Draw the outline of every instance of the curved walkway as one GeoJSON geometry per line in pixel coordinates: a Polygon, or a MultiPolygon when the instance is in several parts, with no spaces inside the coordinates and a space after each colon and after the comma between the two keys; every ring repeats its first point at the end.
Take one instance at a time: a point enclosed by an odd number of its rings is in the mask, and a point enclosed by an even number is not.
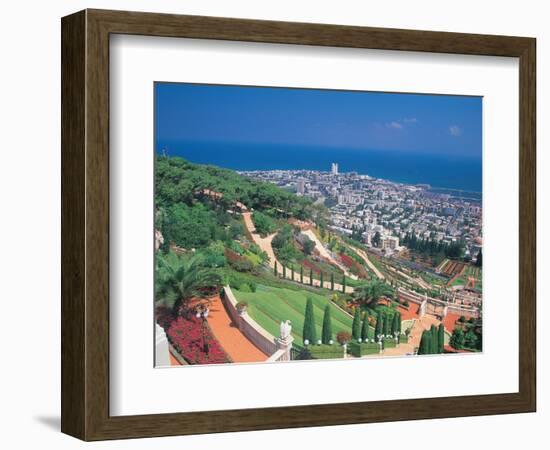
{"type": "Polygon", "coordinates": [[[268,357],[248,340],[241,332],[238,328],[234,326],[219,296],[217,296],[211,300],[210,311],[208,318],[208,323],[213,333],[233,362],[239,363],[246,362],[262,362],[266,361],[268,357]]]}
{"type": "MultiPolygon", "coordinates": [[[[271,243],[276,233],[274,233],[264,238],[261,237],[256,231],[251,217],[252,213],[248,212],[244,212],[242,215],[247,229],[255,243],[257,245],[264,251],[265,251],[269,258],[268,263],[271,268],[275,268],[275,262],[277,262],[277,272],[282,278],[283,274],[283,266],[277,259],[274,253],[271,243]]],[[[343,287],[342,284],[334,283],[334,290],[341,292],[343,287]]],[[[287,267],[285,279],[292,280],[291,269],[290,271],[287,267]]],[[[313,287],[320,287],[320,280],[313,278],[313,287]]],[[[330,290],[330,281],[323,281],[323,287],[330,290]]],[[[308,276],[304,275],[303,280],[305,285],[309,285],[310,280],[308,276]]],[[[354,288],[350,286],[346,286],[346,293],[354,293],[354,288]]],[[[299,281],[299,274],[295,274],[295,280],[299,281]]]]}
{"type": "Polygon", "coordinates": [[[384,275],[380,272],[368,257],[367,253],[363,250],[356,247],[351,247],[364,261],[367,265],[375,274],[379,279],[383,280],[385,279],[384,275]]]}
{"type": "Polygon", "coordinates": [[[306,230],[301,233],[309,237],[308,238],[314,242],[316,250],[318,251],[321,256],[328,260],[334,265],[344,272],[345,275],[353,279],[358,279],[355,275],[350,273],[346,267],[335,259],[332,255],[323,245],[314,232],[310,229],[306,230]]]}

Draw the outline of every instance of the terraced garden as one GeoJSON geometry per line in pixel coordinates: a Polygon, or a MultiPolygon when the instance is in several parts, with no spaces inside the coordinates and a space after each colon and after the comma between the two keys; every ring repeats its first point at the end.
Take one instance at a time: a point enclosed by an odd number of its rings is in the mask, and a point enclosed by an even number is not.
{"type": "Polygon", "coordinates": [[[452,281],[452,286],[459,286],[461,285],[471,289],[482,291],[482,269],[478,267],[468,265],[465,269],[462,274],[452,281]]]}
{"type": "MultiPolygon", "coordinates": [[[[292,334],[294,338],[294,344],[299,347],[303,346],[302,335],[306,302],[308,297],[312,298],[317,335],[321,337],[322,324],[324,309],[327,304],[331,304],[332,328],[334,338],[339,331],[351,332],[352,317],[333,304],[330,299],[322,295],[289,289],[262,285],[258,285],[255,293],[240,291],[234,288],[233,292],[239,302],[248,302],[248,313],[258,324],[274,336],[279,336],[279,326],[281,321],[290,320],[292,324],[292,334]]],[[[370,332],[374,333],[372,327],[370,332]]]]}

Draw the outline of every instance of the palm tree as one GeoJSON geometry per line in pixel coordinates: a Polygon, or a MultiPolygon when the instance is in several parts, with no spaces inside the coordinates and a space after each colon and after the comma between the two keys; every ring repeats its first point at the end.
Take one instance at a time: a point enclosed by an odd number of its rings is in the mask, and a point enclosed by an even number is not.
{"type": "Polygon", "coordinates": [[[393,289],[387,284],[379,280],[374,280],[370,282],[357,287],[354,292],[355,299],[361,303],[366,306],[376,306],[380,298],[385,295],[389,295],[393,293],[393,289]]]}
{"type": "Polygon", "coordinates": [[[174,314],[179,314],[187,304],[191,298],[201,295],[201,289],[218,286],[222,283],[222,279],[219,273],[213,269],[205,266],[203,258],[197,256],[181,257],[171,252],[164,256],[159,255],[157,259],[157,265],[155,283],[155,301],[157,305],[161,305],[171,309],[174,314]]]}

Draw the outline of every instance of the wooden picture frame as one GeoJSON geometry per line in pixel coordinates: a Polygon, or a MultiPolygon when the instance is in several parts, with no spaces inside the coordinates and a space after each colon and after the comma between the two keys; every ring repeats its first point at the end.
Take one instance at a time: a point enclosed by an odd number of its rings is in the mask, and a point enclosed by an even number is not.
{"type": "Polygon", "coordinates": [[[331,425],[526,412],[536,411],[536,169],[535,79],[536,40],[532,38],[281,22],[99,10],[86,10],[62,18],[62,365],[62,432],[86,440],[114,439],[331,425]],[[520,173],[519,210],[519,388],[517,393],[300,406],[133,416],[109,416],[109,38],[110,34],[122,34],[358,48],[513,57],[519,58],[520,99],[518,107],[520,121],[519,158],[520,173]]]}

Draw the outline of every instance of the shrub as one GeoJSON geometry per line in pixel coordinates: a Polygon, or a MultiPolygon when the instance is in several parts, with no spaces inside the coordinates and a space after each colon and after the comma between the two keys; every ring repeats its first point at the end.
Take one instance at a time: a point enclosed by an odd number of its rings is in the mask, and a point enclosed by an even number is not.
{"type": "Polygon", "coordinates": [[[276,230],[276,225],[274,221],[270,217],[263,213],[259,211],[255,211],[252,216],[253,221],[257,232],[261,235],[264,236],[271,233],[276,230]]]}
{"type": "Polygon", "coordinates": [[[346,344],[350,342],[352,337],[350,333],[345,331],[340,331],[336,336],[337,342],[341,344],[342,345],[346,344]]]}
{"type": "Polygon", "coordinates": [[[240,257],[242,258],[231,260],[229,262],[230,266],[236,270],[240,272],[250,272],[253,270],[254,266],[252,262],[249,259],[240,257]]]}
{"type": "Polygon", "coordinates": [[[248,303],[243,301],[244,302],[238,302],[236,305],[236,309],[241,312],[242,311],[246,309],[248,305],[248,303]]]}
{"type": "Polygon", "coordinates": [[[349,353],[356,357],[360,357],[371,354],[375,354],[379,353],[379,345],[376,343],[365,343],[351,342],[348,346],[349,353]]]}
{"type": "Polygon", "coordinates": [[[236,289],[240,291],[241,292],[248,293],[252,292],[248,283],[241,283],[236,289]]]}
{"type": "Polygon", "coordinates": [[[314,346],[308,347],[310,354],[313,359],[332,359],[343,358],[344,356],[343,348],[338,345],[316,345],[314,346]]]}

